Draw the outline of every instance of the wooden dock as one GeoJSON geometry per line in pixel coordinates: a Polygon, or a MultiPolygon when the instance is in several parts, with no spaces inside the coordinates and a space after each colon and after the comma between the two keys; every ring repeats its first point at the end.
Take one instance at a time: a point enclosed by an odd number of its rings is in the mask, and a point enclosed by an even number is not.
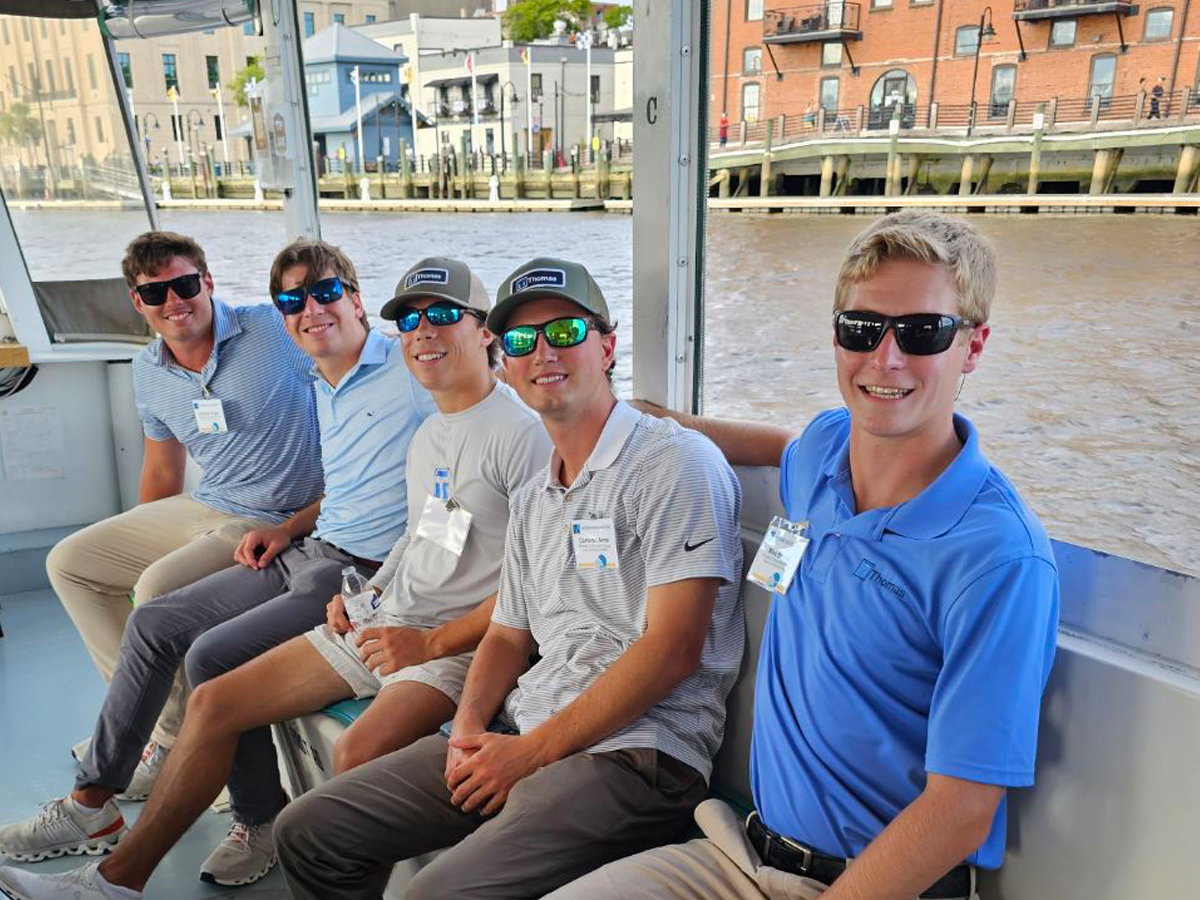
{"type": "Polygon", "coordinates": [[[1108,194],[1104,195],[997,194],[993,195],[932,195],[808,197],[786,196],[732,198],[709,198],[708,210],[714,212],[770,214],[851,214],[879,215],[902,208],[921,208],[942,212],[965,214],[1105,214],[1123,214],[1146,213],[1195,215],[1200,209],[1200,194],[1108,194]]]}

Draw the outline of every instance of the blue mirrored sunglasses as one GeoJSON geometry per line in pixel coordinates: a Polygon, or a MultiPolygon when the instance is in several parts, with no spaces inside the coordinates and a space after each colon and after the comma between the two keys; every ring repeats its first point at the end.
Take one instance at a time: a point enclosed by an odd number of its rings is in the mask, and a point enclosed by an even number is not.
{"type": "Polygon", "coordinates": [[[345,290],[343,283],[337,276],[318,280],[306,288],[302,286],[279,292],[274,300],[283,315],[294,315],[303,311],[308,296],[312,296],[319,304],[326,305],[336,302],[344,296],[345,290]]]}

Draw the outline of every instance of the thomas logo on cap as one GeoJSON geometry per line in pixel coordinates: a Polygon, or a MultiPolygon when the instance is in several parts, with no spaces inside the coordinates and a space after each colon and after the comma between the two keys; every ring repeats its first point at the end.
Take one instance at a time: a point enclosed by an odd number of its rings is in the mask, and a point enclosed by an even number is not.
{"type": "Polygon", "coordinates": [[[516,294],[530,289],[551,287],[556,288],[566,288],[566,274],[564,270],[558,269],[531,269],[512,281],[511,286],[511,294],[516,294]]]}
{"type": "Polygon", "coordinates": [[[427,283],[448,284],[448,270],[440,268],[423,268],[412,273],[406,277],[404,285],[405,291],[417,284],[427,283]]]}

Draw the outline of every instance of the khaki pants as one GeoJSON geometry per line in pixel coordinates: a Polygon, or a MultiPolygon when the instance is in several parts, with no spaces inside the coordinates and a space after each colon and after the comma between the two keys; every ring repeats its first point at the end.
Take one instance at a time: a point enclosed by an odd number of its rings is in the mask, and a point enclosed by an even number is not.
{"type": "MultiPolygon", "coordinates": [[[[182,494],[141,505],[76,532],[59,542],[47,556],[47,569],[51,584],[70,616],[106,683],[112,679],[127,618],[131,611],[129,592],[139,605],[233,564],[233,553],[243,533],[266,523],[221,513],[182,494]]],[[[182,721],[186,697],[183,675],[179,675],[152,738],[167,747],[173,744],[182,721]]]]}
{"type": "Polygon", "coordinates": [[[642,900],[815,900],[827,887],[820,882],[765,866],[748,840],[743,822],[731,807],[719,800],[709,799],[696,808],[695,817],[706,837],[681,844],[657,848],[610,864],[546,896],[544,900],[589,900],[636,897],[642,900]]]}

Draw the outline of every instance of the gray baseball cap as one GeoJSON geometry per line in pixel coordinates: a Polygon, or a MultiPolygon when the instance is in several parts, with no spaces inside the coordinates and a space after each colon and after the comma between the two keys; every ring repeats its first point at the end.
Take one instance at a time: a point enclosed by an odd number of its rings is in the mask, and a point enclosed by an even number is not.
{"type": "Polygon", "coordinates": [[[488,315],[487,328],[498,335],[504,328],[508,318],[514,309],[526,302],[549,297],[556,297],[575,303],[607,325],[612,325],[608,308],[601,290],[586,268],[581,264],[551,257],[538,257],[524,264],[509,275],[500,286],[496,304],[488,315]]]}
{"type": "Polygon", "coordinates": [[[461,306],[487,314],[491,306],[490,297],[480,279],[462,261],[445,257],[431,257],[422,260],[408,270],[396,285],[394,297],[384,304],[380,314],[383,319],[394,320],[398,317],[400,310],[412,300],[431,297],[448,300],[461,306]]]}

